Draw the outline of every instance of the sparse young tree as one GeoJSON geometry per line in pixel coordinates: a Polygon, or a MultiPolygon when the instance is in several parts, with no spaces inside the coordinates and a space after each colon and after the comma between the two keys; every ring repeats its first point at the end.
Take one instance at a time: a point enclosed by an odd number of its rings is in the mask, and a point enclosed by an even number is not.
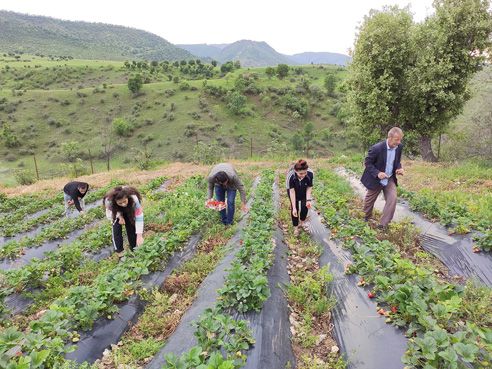
{"type": "Polygon", "coordinates": [[[309,152],[311,147],[311,143],[314,138],[314,126],[311,122],[307,122],[304,127],[304,129],[302,135],[305,144],[306,156],[307,157],[309,157],[309,152]]]}
{"type": "Polygon", "coordinates": [[[20,146],[20,142],[17,137],[14,131],[8,123],[4,123],[1,130],[0,131],[0,137],[4,139],[5,143],[5,147],[12,148],[20,146]]]}
{"type": "Polygon", "coordinates": [[[275,69],[274,68],[269,66],[265,70],[265,72],[268,77],[268,78],[272,78],[275,73],[275,69]]]}
{"type": "Polygon", "coordinates": [[[130,91],[134,94],[138,93],[142,87],[143,83],[143,82],[142,78],[140,74],[136,74],[136,75],[128,79],[128,87],[130,91]]]}
{"type": "Polygon", "coordinates": [[[330,73],[326,75],[324,82],[324,86],[327,92],[328,96],[334,97],[335,93],[336,85],[337,81],[336,76],[332,73],[330,73]]]}

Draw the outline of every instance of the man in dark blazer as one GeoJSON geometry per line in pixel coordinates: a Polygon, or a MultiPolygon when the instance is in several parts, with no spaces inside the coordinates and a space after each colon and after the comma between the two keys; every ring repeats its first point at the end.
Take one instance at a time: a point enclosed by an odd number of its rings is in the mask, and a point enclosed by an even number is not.
{"type": "Polygon", "coordinates": [[[372,215],[374,204],[381,191],[383,191],[385,199],[385,204],[378,228],[386,228],[393,218],[396,207],[397,197],[397,190],[396,192],[397,180],[396,175],[403,175],[404,171],[401,164],[402,146],[401,141],[403,137],[403,132],[399,127],[394,127],[389,130],[387,139],[372,146],[369,150],[364,162],[365,169],[361,179],[362,184],[368,189],[364,201],[364,205],[365,221],[369,220],[372,215]]]}

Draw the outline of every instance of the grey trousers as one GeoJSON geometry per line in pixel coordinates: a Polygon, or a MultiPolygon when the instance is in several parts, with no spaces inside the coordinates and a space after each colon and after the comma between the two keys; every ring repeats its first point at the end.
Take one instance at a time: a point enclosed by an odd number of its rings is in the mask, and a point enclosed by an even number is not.
{"type": "Polygon", "coordinates": [[[373,210],[375,202],[381,191],[383,191],[384,196],[385,200],[385,204],[381,218],[379,223],[383,226],[387,226],[393,218],[395,212],[397,200],[397,192],[396,185],[393,178],[389,178],[387,186],[380,186],[376,189],[372,190],[368,189],[364,201],[364,206],[363,210],[365,214],[366,219],[369,219],[372,215],[373,210]]]}

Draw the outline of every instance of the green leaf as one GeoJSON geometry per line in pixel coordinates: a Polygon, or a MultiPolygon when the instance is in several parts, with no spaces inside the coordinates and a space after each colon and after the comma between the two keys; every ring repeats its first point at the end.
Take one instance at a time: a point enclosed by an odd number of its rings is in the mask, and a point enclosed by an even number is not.
{"type": "Polygon", "coordinates": [[[415,341],[421,349],[422,353],[423,356],[429,360],[434,360],[436,355],[437,347],[437,345],[435,339],[431,337],[428,336],[422,339],[416,337],[415,341]]]}
{"type": "Polygon", "coordinates": [[[30,354],[31,360],[31,369],[34,369],[42,366],[48,357],[51,351],[47,350],[43,350],[38,352],[33,352],[30,354]]]}
{"type": "Polygon", "coordinates": [[[446,367],[448,367],[452,369],[457,367],[457,364],[458,356],[453,348],[449,347],[445,350],[441,351],[437,354],[442,358],[447,361],[446,367]]]}
{"type": "Polygon", "coordinates": [[[453,345],[453,347],[458,355],[461,356],[462,360],[470,363],[474,361],[477,354],[479,350],[477,346],[470,344],[457,343],[453,345]]]}

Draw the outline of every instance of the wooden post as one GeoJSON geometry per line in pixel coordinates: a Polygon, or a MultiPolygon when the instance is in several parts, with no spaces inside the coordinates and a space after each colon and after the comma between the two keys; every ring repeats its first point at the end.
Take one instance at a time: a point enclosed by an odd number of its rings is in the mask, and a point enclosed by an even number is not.
{"type": "Polygon", "coordinates": [[[441,141],[442,137],[442,133],[440,133],[439,138],[438,145],[437,160],[438,162],[440,157],[441,141]]]}
{"type": "Polygon", "coordinates": [[[91,174],[94,174],[94,171],[92,158],[90,149],[88,149],[89,157],[91,168],[91,174]]]}
{"type": "Polygon", "coordinates": [[[33,155],[35,167],[36,175],[37,180],[39,181],[40,177],[39,179],[39,173],[36,159],[35,155],[33,155]]]}
{"type": "Polygon", "coordinates": [[[252,158],[253,154],[253,139],[251,136],[250,141],[250,158],[252,158]]]}
{"type": "Polygon", "coordinates": [[[107,171],[110,171],[110,153],[108,150],[107,155],[107,171]]]}

